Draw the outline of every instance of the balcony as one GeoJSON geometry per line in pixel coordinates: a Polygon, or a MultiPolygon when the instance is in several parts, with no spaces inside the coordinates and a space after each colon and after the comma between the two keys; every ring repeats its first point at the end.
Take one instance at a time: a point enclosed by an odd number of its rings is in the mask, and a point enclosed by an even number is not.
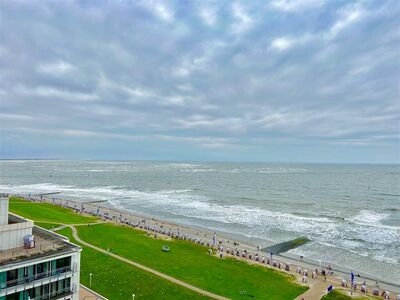
{"type": "Polygon", "coordinates": [[[72,276],[71,265],[66,267],[60,268],[50,271],[29,276],[24,276],[24,277],[8,281],[1,283],[0,288],[0,297],[3,296],[19,292],[28,290],[33,287],[40,286],[49,283],[61,280],[62,279],[67,278],[72,276]]]}

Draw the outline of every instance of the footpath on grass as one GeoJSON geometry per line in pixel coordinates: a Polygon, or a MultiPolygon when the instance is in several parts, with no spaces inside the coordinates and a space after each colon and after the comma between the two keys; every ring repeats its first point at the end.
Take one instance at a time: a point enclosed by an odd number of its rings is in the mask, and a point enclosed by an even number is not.
{"type": "Polygon", "coordinates": [[[78,242],[84,245],[102,253],[109,255],[123,262],[134,266],[138,268],[153,274],[169,281],[176,284],[196,292],[214,299],[221,300],[228,300],[228,298],[214,294],[196,287],[186,283],[182,281],[167,275],[145,266],[115,254],[107,251],[91,244],[81,240],[77,233],[75,226],[71,225],[66,225],[71,228],[73,236],[78,242]]]}

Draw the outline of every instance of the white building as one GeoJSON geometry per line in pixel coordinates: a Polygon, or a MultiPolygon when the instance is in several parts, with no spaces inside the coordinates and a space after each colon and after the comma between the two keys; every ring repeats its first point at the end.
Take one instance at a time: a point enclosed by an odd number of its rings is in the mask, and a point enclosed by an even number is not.
{"type": "Polygon", "coordinates": [[[47,299],[56,300],[60,299],[69,300],[79,300],[79,284],[80,256],[81,248],[69,242],[67,238],[52,232],[33,226],[33,222],[8,212],[8,197],[0,197],[0,300],[42,300],[47,299]],[[29,239],[33,235],[34,243],[28,243],[29,239]]]}

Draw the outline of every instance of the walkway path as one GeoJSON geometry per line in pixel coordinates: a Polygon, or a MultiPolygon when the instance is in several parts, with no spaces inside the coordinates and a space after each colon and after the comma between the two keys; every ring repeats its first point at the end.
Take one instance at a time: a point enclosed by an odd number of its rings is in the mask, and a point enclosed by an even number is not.
{"type": "Polygon", "coordinates": [[[66,225],[72,229],[73,236],[77,241],[83,245],[110,256],[119,260],[123,262],[134,266],[145,271],[165,279],[173,283],[181,286],[196,292],[214,299],[221,300],[227,300],[230,298],[223,297],[204,290],[191,285],[182,281],[160,272],[125,258],[100,248],[84,241],[79,238],[76,228],[72,225],[66,225]]]}
{"type": "Polygon", "coordinates": [[[79,296],[79,300],[108,300],[108,299],[95,292],[87,287],[81,284],[80,283],[79,296]]]}
{"type": "Polygon", "coordinates": [[[311,284],[309,289],[304,293],[295,298],[295,300],[299,300],[304,298],[306,300],[320,300],[326,293],[327,286],[329,285],[328,283],[323,281],[317,280],[311,284]]]}

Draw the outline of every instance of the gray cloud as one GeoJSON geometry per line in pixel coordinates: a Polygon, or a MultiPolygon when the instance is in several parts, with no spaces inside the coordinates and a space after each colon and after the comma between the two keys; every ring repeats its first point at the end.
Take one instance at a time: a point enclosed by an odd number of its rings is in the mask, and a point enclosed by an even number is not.
{"type": "MultiPolygon", "coordinates": [[[[399,7],[396,1],[336,2],[317,0],[275,0],[264,4],[256,2],[132,1],[121,2],[105,1],[100,6],[90,2],[20,1],[1,1],[0,58],[1,135],[3,143],[13,143],[16,136],[25,138],[28,145],[40,144],[44,136],[58,136],[78,144],[85,138],[133,141],[145,139],[158,145],[163,144],[173,147],[175,142],[195,150],[210,149],[209,158],[237,151],[233,159],[245,159],[246,148],[251,154],[252,148],[265,149],[269,142],[284,148],[299,146],[308,147],[354,146],[388,151],[388,161],[399,161],[400,157],[395,155],[400,143],[399,64],[400,60],[399,7]]],[[[87,153],[96,152],[96,142],[92,143],[87,153]]],[[[278,156],[262,157],[258,154],[259,159],[285,159],[278,156]]],[[[12,152],[3,150],[2,157],[12,156],[12,152]]],[[[54,150],[54,157],[66,154],[54,150]]],[[[369,155],[362,160],[374,160],[369,155]]],[[[164,158],[160,149],[159,158],[164,158]]]]}

